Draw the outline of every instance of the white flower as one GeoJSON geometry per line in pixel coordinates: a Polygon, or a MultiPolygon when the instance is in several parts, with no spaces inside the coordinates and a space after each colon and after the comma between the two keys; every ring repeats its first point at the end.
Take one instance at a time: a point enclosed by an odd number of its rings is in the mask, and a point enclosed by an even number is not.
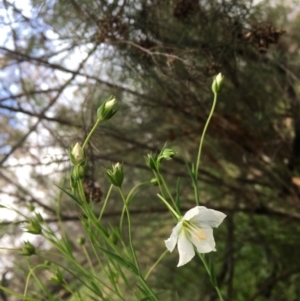
{"type": "Polygon", "coordinates": [[[178,243],[179,259],[178,267],[188,263],[195,255],[194,245],[199,253],[207,253],[212,251],[216,251],[215,246],[215,241],[213,235],[213,231],[212,227],[218,227],[222,222],[226,216],[226,215],[221,212],[201,206],[196,206],[185,213],[183,217],[173,229],[172,233],[169,239],[165,240],[165,244],[168,250],[172,252],[178,243]]]}

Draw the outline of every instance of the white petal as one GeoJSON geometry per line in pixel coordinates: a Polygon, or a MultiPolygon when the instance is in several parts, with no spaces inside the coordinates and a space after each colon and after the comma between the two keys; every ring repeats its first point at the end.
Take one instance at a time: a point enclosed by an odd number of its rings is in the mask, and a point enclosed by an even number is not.
{"type": "Polygon", "coordinates": [[[202,206],[198,206],[192,209],[198,208],[198,214],[194,215],[190,219],[191,223],[193,223],[202,228],[213,227],[218,227],[222,222],[226,216],[224,213],[211,209],[207,209],[206,207],[202,206]]]}
{"type": "Polygon", "coordinates": [[[177,243],[178,239],[179,233],[182,227],[182,222],[179,222],[173,229],[170,237],[166,241],[165,239],[165,244],[168,250],[171,252],[173,251],[177,243]]]}
{"type": "Polygon", "coordinates": [[[192,244],[185,234],[185,231],[182,231],[179,236],[178,241],[179,260],[177,267],[179,267],[187,263],[195,256],[195,252],[192,244]]]}
{"type": "Polygon", "coordinates": [[[201,206],[197,206],[191,209],[186,212],[183,218],[183,220],[187,220],[188,221],[192,219],[194,217],[198,215],[202,207],[203,208],[207,208],[202,206],[201,206]]]}
{"type": "Polygon", "coordinates": [[[212,228],[208,228],[204,229],[199,229],[198,235],[195,235],[198,233],[194,232],[191,234],[194,234],[190,236],[190,239],[192,243],[196,246],[198,252],[201,253],[208,253],[212,251],[216,251],[215,246],[215,241],[213,236],[213,232],[212,228]]]}

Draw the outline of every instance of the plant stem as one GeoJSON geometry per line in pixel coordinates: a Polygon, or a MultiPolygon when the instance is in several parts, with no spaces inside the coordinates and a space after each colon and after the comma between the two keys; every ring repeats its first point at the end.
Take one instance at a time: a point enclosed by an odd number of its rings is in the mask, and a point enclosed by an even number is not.
{"type": "Polygon", "coordinates": [[[83,151],[89,141],[91,137],[99,125],[101,123],[102,119],[97,119],[97,120],[93,127],[86,138],[82,146],[83,151]]]}
{"type": "MultiPolygon", "coordinates": [[[[214,97],[212,106],[208,117],[205,124],[200,140],[198,151],[197,159],[195,168],[194,173],[196,182],[197,182],[199,166],[200,165],[200,161],[202,150],[204,139],[207,129],[213,114],[215,109],[218,94],[216,93],[214,93],[214,97]]],[[[197,192],[196,198],[196,202],[198,206],[199,204],[199,197],[197,192]]],[[[197,183],[197,187],[196,191],[198,192],[198,184],[197,183]]]]}
{"type": "Polygon", "coordinates": [[[176,207],[176,204],[168,187],[167,182],[166,184],[164,177],[160,174],[162,173],[158,172],[159,179],[157,180],[161,180],[162,183],[165,190],[167,194],[171,200],[174,206],[176,207]]]}
{"type": "Polygon", "coordinates": [[[158,264],[164,257],[168,252],[168,250],[165,250],[162,254],[152,266],[148,271],[145,276],[144,278],[146,281],[148,277],[154,269],[158,264]]]}
{"type": "MultiPolygon", "coordinates": [[[[140,186],[144,185],[149,184],[149,181],[144,182],[140,183],[133,187],[129,193],[128,194],[126,200],[127,205],[129,205],[132,198],[131,198],[133,194],[140,186]]],[[[119,229],[120,227],[120,232],[122,232],[122,228],[123,222],[125,211],[125,207],[123,207],[121,215],[119,229]]]]}
{"type": "Polygon", "coordinates": [[[109,189],[104,202],[102,207],[101,210],[98,220],[100,222],[101,219],[105,210],[107,203],[113,187],[113,185],[110,185],[109,189]]]}
{"type": "Polygon", "coordinates": [[[95,271],[90,257],[87,251],[87,250],[83,244],[82,249],[84,254],[86,258],[90,268],[93,274],[95,274],[95,271]]]}
{"type": "Polygon", "coordinates": [[[119,191],[123,200],[125,209],[126,211],[128,223],[128,234],[130,247],[134,260],[136,267],[138,269],[140,276],[141,274],[141,273],[139,265],[135,251],[132,240],[131,225],[130,214],[127,203],[127,199],[125,197],[121,188],[119,188],[119,191]]]}
{"type": "Polygon", "coordinates": [[[168,208],[173,214],[177,219],[178,221],[180,218],[179,214],[172,208],[172,207],[161,195],[157,194],[157,195],[165,204],[168,208]]]}
{"type": "MultiPolygon", "coordinates": [[[[208,265],[207,264],[207,263],[203,254],[198,253],[199,256],[202,261],[207,272],[210,278],[210,279],[212,279],[211,277],[211,271],[208,265]]],[[[213,281],[211,280],[213,286],[214,286],[215,289],[217,293],[220,300],[220,301],[224,301],[222,294],[217,283],[213,283],[213,281]]]]}

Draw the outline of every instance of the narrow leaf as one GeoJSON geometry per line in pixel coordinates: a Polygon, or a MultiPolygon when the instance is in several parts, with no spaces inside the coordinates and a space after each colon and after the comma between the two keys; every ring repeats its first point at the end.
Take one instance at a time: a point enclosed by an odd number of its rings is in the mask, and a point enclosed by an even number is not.
{"type": "Polygon", "coordinates": [[[107,250],[100,247],[101,250],[105,255],[114,260],[134,273],[134,274],[139,275],[137,268],[131,263],[127,261],[126,261],[121,257],[107,250]]]}

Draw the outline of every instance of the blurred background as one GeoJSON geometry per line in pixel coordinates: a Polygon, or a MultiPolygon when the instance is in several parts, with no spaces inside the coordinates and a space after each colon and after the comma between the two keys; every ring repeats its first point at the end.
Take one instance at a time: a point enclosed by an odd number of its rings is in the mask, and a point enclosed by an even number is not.
{"type": "MultiPolygon", "coordinates": [[[[0,8],[0,204],[18,209],[23,215],[1,208],[1,247],[18,249],[26,239],[39,248],[52,250],[41,238],[24,233],[24,221],[34,207],[58,234],[62,227],[69,236],[76,255],[85,266],[85,257],[77,241],[82,233],[79,208],[68,197],[62,196],[62,208],[58,215],[57,202],[60,193],[55,184],[69,188],[69,148],[77,142],[83,141],[95,121],[97,107],[112,94],[118,101],[119,112],[108,122],[100,126],[88,147],[88,174],[84,180],[86,192],[94,196],[95,210],[99,210],[109,185],[102,168],[116,162],[124,162],[124,190],[128,191],[134,184],[150,180],[152,176],[145,163],[144,156],[159,151],[165,143],[177,152],[174,160],[163,163],[163,172],[174,191],[179,176],[182,211],[186,211],[195,205],[193,192],[185,162],[195,162],[200,136],[212,104],[211,84],[213,77],[220,72],[225,75],[225,81],[205,140],[199,174],[201,204],[228,214],[226,220],[215,232],[218,251],[209,255],[215,265],[217,277],[226,300],[243,301],[295,301],[300,299],[300,82],[300,0],[250,1],[246,0],[29,0],[1,0],[0,8]]],[[[157,187],[145,186],[137,194],[131,206],[134,240],[142,266],[150,267],[165,249],[164,239],[168,238],[174,225],[165,207],[156,196],[157,187]]],[[[218,299],[198,257],[182,268],[177,268],[178,255],[175,251],[166,256],[148,281],[161,295],[161,300],[175,300],[176,294],[183,300],[213,301],[218,299]]],[[[29,262],[15,250],[1,250],[0,265],[0,280],[2,285],[23,293],[29,262]]],[[[121,198],[113,194],[104,217],[104,223],[117,225],[122,207],[121,198]]],[[[47,274],[41,270],[40,276],[60,300],[73,300],[62,288],[47,282],[47,274]]],[[[0,301],[18,300],[0,291],[0,301]]],[[[32,263],[43,262],[40,258],[30,257],[32,263]]],[[[40,300],[47,300],[40,291],[40,300]]]]}

